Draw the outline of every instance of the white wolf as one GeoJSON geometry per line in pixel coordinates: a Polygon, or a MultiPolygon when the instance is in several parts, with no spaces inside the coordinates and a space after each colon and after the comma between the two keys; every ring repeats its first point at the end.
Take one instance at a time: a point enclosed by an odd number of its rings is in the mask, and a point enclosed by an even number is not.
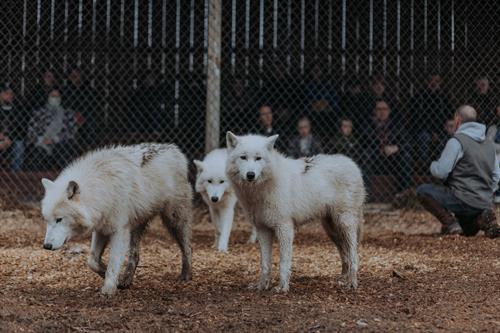
{"type": "Polygon", "coordinates": [[[133,146],[121,146],[94,151],[87,154],[75,161],[62,171],[55,181],[42,179],[45,195],[42,201],[42,213],[47,224],[44,248],[50,250],[56,250],[72,237],[92,230],[91,252],[87,262],[90,268],[105,279],[101,292],[110,295],[116,292],[117,287],[125,288],[131,285],[139,259],[139,242],[149,221],[159,213],[164,224],[181,249],[182,255],[182,267],[181,280],[191,279],[191,208],[192,192],[187,177],[187,162],[185,157],[176,146],[165,144],[141,144],[133,146]],[[101,259],[104,250],[108,242],[110,243],[109,263],[106,268],[101,259]],[[119,275],[128,250],[128,266],[120,280],[119,275]]]}
{"type": "Polygon", "coordinates": [[[280,251],[280,282],[277,291],[285,292],[289,291],[289,282],[291,271],[294,224],[298,225],[316,219],[320,219],[327,234],[333,241],[339,250],[342,264],[342,274],[339,282],[353,288],[357,287],[358,256],[357,249],[362,226],[365,191],[360,169],[352,160],[342,155],[321,155],[297,160],[284,157],[273,148],[278,136],[266,137],[254,135],[236,136],[228,131],[227,136],[227,146],[229,151],[227,174],[238,198],[252,224],[256,226],[261,252],[261,273],[257,289],[269,289],[271,278],[271,258],[273,235],[278,239],[280,251]]]}
{"type": "MultiPolygon", "coordinates": [[[[226,252],[228,249],[228,245],[234,217],[234,211],[237,199],[226,175],[227,149],[216,149],[205,156],[204,161],[195,160],[193,161],[197,168],[197,175],[195,187],[196,192],[200,193],[203,199],[208,206],[211,220],[215,227],[215,246],[218,251],[226,252]]],[[[249,242],[255,242],[256,236],[254,229],[252,229],[252,235],[249,242]]]]}

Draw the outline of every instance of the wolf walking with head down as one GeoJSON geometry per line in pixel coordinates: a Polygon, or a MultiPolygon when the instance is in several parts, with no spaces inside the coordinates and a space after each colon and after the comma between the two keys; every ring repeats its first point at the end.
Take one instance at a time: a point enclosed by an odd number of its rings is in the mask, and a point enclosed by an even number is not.
{"type": "Polygon", "coordinates": [[[361,232],[365,197],[365,190],[360,169],[351,159],[342,155],[320,155],[298,160],[286,158],[273,148],[278,136],[266,137],[255,135],[237,136],[228,131],[227,136],[227,145],[229,153],[227,167],[227,174],[236,194],[250,221],[256,228],[261,251],[261,273],[257,288],[261,290],[270,288],[271,278],[271,262],[273,235],[278,239],[280,252],[280,281],[278,291],[285,292],[289,291],[289,281],[291,272],[294,226],[317,219],[321,220],[325,231],[335,244],[339,251],[342,264],[342,274],[338,282],[350,288],[357,288],[358,256],[357,250],[361,232]]]}
{"type": "Polygon", "coordinates": [[[42,203],[42,213],[47,224],[44,248],[50,250],[56,250],[72,237],[92,231],[91,251],[88,261],[89,267],[105,279],[101,292],[110,295],[115,293],[117,287],[125,288],[131,285],[139,259],[139,243],[148,223],[157,215],[161,216],[163,223],[179,246],[182,253],[182,268],[181,279],[188,281],[191,277],[191,208],[192,192],[187,177],[187,162],[185,157],[176,146],[165,144],[143,144],[132,146],[121,146],[90,152],[64,169],[55,181],[41,180],[46,191],[42,203]],[[109,264],[105,265],[101,258],[108,242],[110,246],[109,264]],[[123,276],[118,278],[124,262],[128,250],[128,262],[123,276]]]}

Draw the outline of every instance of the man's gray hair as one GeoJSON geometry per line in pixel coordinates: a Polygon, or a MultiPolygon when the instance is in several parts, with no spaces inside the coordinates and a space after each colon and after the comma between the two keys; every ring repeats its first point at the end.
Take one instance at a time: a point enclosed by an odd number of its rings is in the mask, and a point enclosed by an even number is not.
{"type": "Polygon", "coordinates": [[[477,119],[477,113],[475,109],[472,106],[468,105],[462,105],[456,110],[456,114],[461,118],[463,124],[464,123],[471,122],[475,122],[477,119]]]}

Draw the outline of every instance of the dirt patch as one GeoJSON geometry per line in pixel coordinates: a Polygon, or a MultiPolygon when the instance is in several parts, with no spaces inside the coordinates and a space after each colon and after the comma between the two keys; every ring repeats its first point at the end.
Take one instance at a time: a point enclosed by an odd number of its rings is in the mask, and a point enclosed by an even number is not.
{"type": "MultiPolygon", "coordinates": [[[[177,282],[180,266],[179,251],[157,222],[152,225],[141,245],[141,260],[132,289],[121,291],[111,300],[98,294],[102,280],[86,267],[89,239],[72,242],[61,251],[49,252],[41,249],[44,227],[37,210],[11,210],[0,212],[0,331],[32,331],[43,332],[78,331],[203,331],[207,332],[238,331],[320,332],[361,330],[370,331],[500,331],[500,278],[500,240],[490,240],[482,236],[467,238],[457,236],[441,237],[433,235],[439,228],[426,213],[415,211],[372,211],[366,215],[365,237],[360,250],[361,259],[360,286],[357,292],[346,291],[337,286],[334,278],[340,273],[340,260],[333,245],[317,225],[306,226],[297,231],[290,293],[286,295],[248,290],[246,286],[257,279],[259,256],[257,246],[246,244],[250,228],[239,219],[231,238],[230,251],[227,255],[212,250],[213,232],[205,217],[194,229],[193,242],[194,279],[188,283],[177,282]]],[[[274,247],[274,275],[277,279],[277,247],[274,247]]]]}

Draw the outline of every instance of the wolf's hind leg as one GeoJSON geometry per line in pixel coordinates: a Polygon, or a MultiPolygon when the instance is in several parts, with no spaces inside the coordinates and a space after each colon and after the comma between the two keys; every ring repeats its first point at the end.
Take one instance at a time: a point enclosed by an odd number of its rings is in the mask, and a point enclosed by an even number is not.
{"type": "Polygon", "coordinates": [[[149,222],[148,220],[146,223],[141,224],[132,230],[130,240],[129,254],[127,266],[124,273],[120,278],[118,286],[119,289],[124,289],[130,287],[133,281],[136,269],[138,265],[140,258],[139,251],[140,241],[149,222]]]}
{"type": "Polygon", "coordinates": [[[358,245],[358,240],[359,228],[356,216],[350,213],[335,214],[334,212],[329,212],[322,220],[325,231],[332,240],[338,249],[341,258],[342,266],[342,274],[339,282],[349,288],[357,288],[358,255],[357,251],[358,245]]]}
{"type": "Polygon", "coordinates": [[[192,217],[190,207],[191,209],[190,199],[179,204],[166,207],[161,214],[164,225],[178,245],[182,254],[182,267],[180,279],[183,281],[187,281],[191,280],[192,274],[192,260],[191,237],[191,221],[192,217]]]}
{"type": "Polygon", "coordinates": [[[90,253],[87,263],[91,270],[95,272],[103,278],[105,278],[106,269],[106,265],[102,261],[102,255],[106,246],[109,241],[109,236],[103,234],[96,231],[92,232],[91,249],[90,253]]]}

